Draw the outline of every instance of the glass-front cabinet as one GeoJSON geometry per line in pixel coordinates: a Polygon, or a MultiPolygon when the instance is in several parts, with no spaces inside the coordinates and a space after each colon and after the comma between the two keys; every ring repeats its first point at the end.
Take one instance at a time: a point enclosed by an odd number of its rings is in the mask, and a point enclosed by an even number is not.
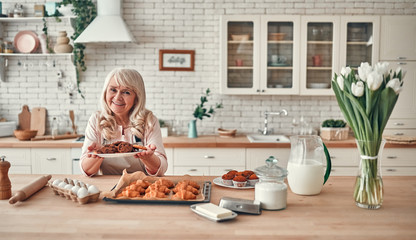
{"type": "Polygon", "coordinates": [[[300,64],[299,60],[300,32],[300,16],[264,16],[262,19],[261,37],[262,41],[260,54],[261,72],[261,91],[267,94],[299,94],[299,70],[300,64]]]}
{"type": "Polygon", "coordinates": [[[341,51],[340,66],[348,66],[357,71],[358,66],[360,66],[361,62],[368,62],[372,66],[379,61],[379,46],[380,20],[378,16],[355,16],[351,17],[347,16],[341,16],[341,51]]]}
{"type": "Polygon", "coordinates": [[[327,16],[307,16],[302,17],[301,30],[301,70],[300,93],[304,95],[332,95],[331,81],[334,71],[338,71],[339,67],[339,28],[339,17],[327,16]]]}
{"type": "Polygon", "coordinates": [[[356,70],[361,62],[368,62],[372,65],[378,61],[380,20],[378,16],[309,16],[287,15],[243,16],[234,15],[221,17],[221,84],[220,88],[222,94],[263,94],[286,95],[334,95],[330,85],[335,72],[339,73],[342,66],[349,66],[356,70]]]}
{"type": "Polygon", "coordinates": [[[260,59],[259,57],[260,35],[260,16],[243,17],[239,16],[223,16],[221,22],[221,75],[221,92],[228,94],[255,94],[258,88],[260,59]]]}

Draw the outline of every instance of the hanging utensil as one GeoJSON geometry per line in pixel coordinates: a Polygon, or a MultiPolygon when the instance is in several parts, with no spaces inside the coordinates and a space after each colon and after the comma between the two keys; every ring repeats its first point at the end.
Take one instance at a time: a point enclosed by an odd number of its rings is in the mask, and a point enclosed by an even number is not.
{"type": "Polygon", "coordinates": [[[76,132],[77,126],[75,124],[75,119],[74,112],[75,111],[71,110],[70,109],[69,114],[72,124],[73,134],[77,134],[77,130],[76,132]]]}

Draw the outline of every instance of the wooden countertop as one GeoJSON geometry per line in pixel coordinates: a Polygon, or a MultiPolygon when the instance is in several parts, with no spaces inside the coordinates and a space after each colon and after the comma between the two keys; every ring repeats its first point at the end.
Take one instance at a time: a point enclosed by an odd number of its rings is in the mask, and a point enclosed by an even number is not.
{"type": "MultiPolygon", "coordinates": [[[[290,143],[252,143],[247,139],[246,135],[238,135],[233,138],[223,138],[216,135],[203,135],[196,138],[189,138],[186,136],[171,136],[163,138],[164,147],[167,148],[290,148],[290,143]]],[[[4,138],[0,138],[0,148],[77,148],[82,147],[82,142],[74,142],[75,139],[55,140],[29,141],[20,141],[13,137],[8,137],[4,138]]],[[[355,139],[351,138],[350,139],[341,141],[324,141],[328,148],[356,148],[355,139]]],[[[384,146],[387,148],[416,148],[416,144],[394,144],[388,143],[384,146]]]]}
{"type": "MultiPolygon", "coordinates": [[[[288,200],[287,209],[280,211],[262,211],[262,215],[239,214],[235,220],[219,223],[213,222],[197,215],[190,210],[188,205],[132,204],[111,204],[103,201],[82,205],[55,195],[50,188],[46,187],[27,200],[10,206],[7,200],[0,200],[0,214],[1,218],[0,233],[1,239],[142,239],[378,239],[413,239],[416,235],[416,177],[384,177],[385,195],[383,206],[378,210],[367,210],[356,207],[352,197],[355,177],[331,177],[318,196],[299,196],[288,191],[288,200]]],[[[117,182],[120,176],[98,176],[90,178],[79,175],[53,175],[52,180],[68,177],[98,186],[100,190],[109,191],[117,182]]],[[[223,196],[249,199],[254,199],[254,190],[236,190],[213,185],[211,202],[217,205],[223,196]]],[[[41,175],[11,175],[12,188],[15,192],[41,175]]],[[[194,177],[195,180],[211,180],[215,177],[194,177]]]]}

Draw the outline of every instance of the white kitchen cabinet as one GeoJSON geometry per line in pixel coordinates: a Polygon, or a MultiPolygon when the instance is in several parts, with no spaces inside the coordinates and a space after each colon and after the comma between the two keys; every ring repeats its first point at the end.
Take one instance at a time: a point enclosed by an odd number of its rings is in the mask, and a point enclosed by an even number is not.
{"type": "Polygon", "coordinates": [[[6,156],[5,160],[9,162],[10,162],[11,166],[9,170],[9,174],[31,174],[31,166],[30,149],[28,148],[0,148],[0,156],[6,156]]]}
{"type": "Polygon", "coordinates": [[[166,173],[165,171],[165,175],[172,175],[174,174],[173,167],[173,148],[165,148],[165,151],[168,163],[168,167],[166,173]]]}
{"type": "Polygon", "coordinates": [[[383,150],[381,163],[382,175],[385,176],[416,176],[416,162],[414,157],[416,154],[416,149],[412,148],[400,148],[402,149],[394,148],[384,148],[383,150]]]}
{"type": "Polygon", "coordinates": [[[219,175],[219,173],[232,169],[245,169],[245,148],[175,148],[173,152],[174,165],[173,169],[174,175],[182,175],[186,174],[193,175],[219,175]]]}
{"type": "Polygon", "coordinates": [[[221,35],[220,39],[221,51],[221,71],[220,91],[224,94],[253,94],[292,95],[334,95],[330,85],[334,72],[339,72],[342,66],[350,66],[355,69],[363,62],[373,63],[378,61],[380,18],[376,16],[312,16],[280,15],[272,16],[235,15],[221,17],[221,35]],[[242,40],[232,39],[238,37],[243,38],[242,40]]]}
{"type": "Polygon", "coordinates": [[[290,148],[247,148],[246,151],[246,161],[247,169],[252,170],[253,170],[259,167],[266,165],[265,161],[271,156],[274,156],[277,160],[278,158],[278,166],[285,169],[287,168],[287,165],[290,154],[290,148]]]}
{"type": "Polygon", "coordinates": [[[331,176],[356,176],[358,171],[359,163],[359,158],[358,149],[354,148],[328,148],[328,151],[330,155],[331,159],[332,166],[331,171],[331,176]]]}
{"type": "Polygon", "coordinates": [[[380,50],[380,58],[383,60],[403,61],[404,60],[408,61],[412,60],[416,60],[416,16],[381,16],[381,25],[380,50]]]}
{"type": "Polygon", "coordinates": [[[32,148],[31,151],[32,173],[35,174],[72,174],[72,162],[71,157],[70,148],[32,148]]]}
{"type": "Polygon", "coordinates": [[[221,21],[221,81],[220,92],[226,94],[297,94],[299,91],[298,81],[299,75],[299,35],[300,33],[299,16],[242,16],[235,15],[231,16],[222,16],[221,21]],[[243,37],[243,41],[237,38],[243,37]]]}

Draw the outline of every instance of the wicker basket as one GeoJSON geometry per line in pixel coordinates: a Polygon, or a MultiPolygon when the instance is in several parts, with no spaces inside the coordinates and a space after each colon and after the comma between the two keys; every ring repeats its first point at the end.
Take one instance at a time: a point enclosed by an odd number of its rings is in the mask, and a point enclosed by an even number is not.
{"type": "Polygon", "coordinates": [[[348,139],[349,132],[349,128],[348,127],[340,128],[322,128],[321,126],[320,131],[320,135],[322,139],[327,140],[344,140],[348,139]]]}

